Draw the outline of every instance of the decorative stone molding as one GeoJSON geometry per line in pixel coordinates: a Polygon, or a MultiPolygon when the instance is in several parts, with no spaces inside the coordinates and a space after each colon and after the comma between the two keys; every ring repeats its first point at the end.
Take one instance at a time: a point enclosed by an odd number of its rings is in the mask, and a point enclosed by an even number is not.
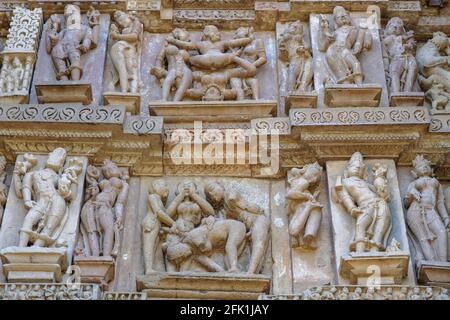
{"type": "Polygon", "coordinates": [[[432,115],[430,121],[429,132],[446,132],[446,133],[450,132],[450,115],[432,115]]]}
{"type": "Polygon", "coordinates": [[[147,300],[147,294],[142,292],[121,292],[107,291],[102,293],[102,300],[147,300]]]}
{"type": "Polygon", "coordinates": [[[424,107],[408,107],[386,108],[362,108],[336,108],[323,110],[291,109],[289,115],[292,126],[309,126],[350,125],[373,125],[396,124],[428,124],[430,121],[429,111],[424,107]]]}
{"type": "Polygon", "coordinates": [[[16,283],[12,284],[0,284],[0,294],[1,300],[99,300],[101,292],[98,285],[90,284],[51,284],[29,283],[16,283]]]}
{"type": "Polygon", "coordinates": [[[288,117],[278,117],[276,118],[269,118],[255,119],[251,120],[252,134],[267,134],[288,135],[291,133],[291,127],[290,122],[288,117]]]}
{"type": "Polygon", "coordinates": [[[447,289],[438,287],[412,286],[382,286],[378,287],[344,286],[324,286],[322,287],[314,287],[297,294],[273,295],[263,295],[259,296],[259,300],[450,300],[450,297],[447,289]]]}
{"type": "Polygon", "coordinates": [[[153,116],[149,117],[131,116],[126,116],[124,124],[124,133],[139,135],[162,133],[163,127],[163,117],[153,116]]]}

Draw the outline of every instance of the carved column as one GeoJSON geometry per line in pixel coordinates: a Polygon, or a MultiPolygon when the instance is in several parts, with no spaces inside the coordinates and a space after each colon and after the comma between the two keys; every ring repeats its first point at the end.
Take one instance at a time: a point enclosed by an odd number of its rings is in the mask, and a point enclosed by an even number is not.
{"type": "Polygon", "coordinates": [[[38,42],[42,25],[42,18],[43,14],[40,8],[29,10],[22,7],[15,7],[5,47],[1,53],[2,65],[0,72],[0,103],[9,104],[17,104],[28,103],[29,93],[38,46],[38,42]]]}

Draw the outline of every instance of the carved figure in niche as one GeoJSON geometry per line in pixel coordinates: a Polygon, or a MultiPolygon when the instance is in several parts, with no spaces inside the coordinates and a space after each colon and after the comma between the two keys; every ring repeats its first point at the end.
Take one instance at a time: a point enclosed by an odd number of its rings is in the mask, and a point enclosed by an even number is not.
{"type": "MultiPolygon", "coordinates": [[[[192,66],[199,69],[193,73],[193,81],[201,85],[197,85],[187,91],[187,95],[193,99],[201,99],[207,101],[227,100],[236,99],[237,95],[237,89],[227,89],[227,85],[230,80],[234,78],[253,78],[256,74],[256,67],[254,63],[259,63],[263,60],[258,59],[252,63],[253,58],[249,61],[239,56],[246,47],[254,41],[253,37],[248,37],[240,39],[222,40],[219,31],[216,26],[208,25],[203,29],[203,36],[201,41],[182,41],[170,36],[167,38],[167,42],[185,50],[196,50],[201,54],[190,56],[189,61],[192,66]],[[224,52],[231,49],[245,47],[235,52],[224,52]]],[[[248,51],[251,51],[249,47],[248,51]]]]}
{"type": "MultiPolygon", "coordinates": [[[[172,89],[176,90],[172,101],[182,101],[188,88],[192,85],[193,77],[191,69],[188,65],[189,57],[189,52],[174,45],[166,43],[163,49],[161,50],[156,59],[156,65],[150,69],[150,73],[159,79],[164,79],[162,85],[162,101],[168,101],[170,93],[172,89]],[[167,62],[167,68],[165,66],[167,62]]],[[[190,35],[185,29],[175,28],[172,32],[172,37],[177,40],[185,42],[190,42],[190,35]]]]}
{"type": "Polygon", "coordinates": [[[447,262],[448,254],[447,250],[448,246],[448,233],[446,229],[450,224],[450,219],[445,204],[443,188],[437,179],[433,177],[433,172],[429,161],[425,159],[422,155],[417,155],[413,162],[413,169],[412,173],[415,179],[408,187],[407,193],[405,197],[405,205],[407,209],[406,220],[408,226],[420,244],[421,250],[425,260],[443,261],[447,262]]]}
{"type": "Polygon", "coordinates": [[[286,195],[288,202],[288,213],[291,217],[289,224],[289,233],[292,238],[292,247],[300,247],[313,250],[317,248],[316,241],[321,222],[322,212],[322,206],[317,198],[320,192],[317,188],[322,174],[322,168],[317,162],[312,164],[308,164],[301,168],[294,168],[289,171],[288,180],[289,186],[286,195]]]}
{"type": "Polygon", "coordinates": [[[169,190],[164,180],[154,180],[151,184],[149,190],[147,213],[142,222],[143,252],[144,257],[145,275],[154,272],[153,266],[155,259],[156,251],[158,244],[161,226],[165,225],[171,228],[176,222],[167,214],[165,206],[169,194],[169,190]]]}
{"type": "Polygon", "coordinates": [[[81,79],[83,68],[81,55],[86,53],[97,45],[98,35],[99,30],[98,25],[99,13],[91,7],[90,11],[87,13],[89,25],[82,23],[80,8],[75,5],[70,4],[65,6],[64,13],[64,26],[57,16],[51,16],[46,41],[46,47],[47,53],[51,55],[56,73],[57,80],[72,80],[76,81],[81,79]]]}
{"type": "Polygon", "coordinates": [[[66,210],[72,196],[68,196],[67,188],[70,188],[70,183],[76,182],[76,178],[67,184],[66,180],[70,177],[77,176],[81,173],[82,165],[76,158],[68,162],[66,169],[62,172],[66,159],[66,151],[62,148],[56,148],[49,155],[44,168],[33,171],[28,171],[36,164],[36,160],[32,155],[27,155],[24,162],[18,164],[13,177],[13,181],[15,185],[15,190],[21,190],[17,194],[17,198],[22,198],[25,206],[28,210],[21,229],[20,234],[19,246],[24,247],[28,246],[30,242],[34,242],[34,246],[48,246],[54,243],[58,237],[57,230],[59,226],[63,227],[65,218],[67,215],[66,210]]]}
{"type": "Polygon", "coordinates": [[[10,94],[17,93],[24,90],[27,90],[31,74],[30,70],[32,66],[32,57],[28,55],[25,59],[25,66],[22,61],[18,56],[12,57],[8,55],[4,55],[3,61],[2,68],[0,72],[1,79],[0,80],[0,93],[6,94],[10,94]]]}
{"type": "Polygon", "coordinates": [[[108,69],[110,71],[108,84],[109,88],[108,91],[115,91],[114,86],[119,83],[121,93],[138,93],[140,86],[140,76],[139,72],[140,60],[140,48],[143,25],[133,13],[126,13],[117,9],[114,14],[114,19],[115,23],[110,26],[110,37],[114,42],[110,49],[109,54],[113,67],[108,69]]]}
{"type": "Polygon", "coordinates": [[[413,92],[418,73],[418,68],[416,60],[414,56],[415,52],[416,43],[414,39],[414,31],[412,30],[406,32],[402,19],[395,17],[390,19],[387,24],[382,42],[383,59],[390,85],[390,93],[409,92],[413,92]]]}
{"type": "MultiPolygon", "coordinates": [[[[101,170],[103,178],[97,178],[99,191],[93,182],[92,201],[84,205],[81,213],[83,229],[88,233],[88,242],[84,243],[85,249],[85,254],[97,257],[101,255],[106,257],[117,256],[120,243],[120,236],[119,232],[123,225],[122,218],[128,195],[129,186],[127,181],[128,177],[115,163],[109,160],[105,160],[101,170]]],[[[95,179],[99,176],[99,172],[91,168],[89,174],[91,179],[95,179]]]]}
{"type": "Polygon", "coordinates": [[[186,181],[179,184],[177,189],[177,194],[173,200],[167,208],[166,212],[175,222],[170,229],[164,227],[162,228],[167,234],[166,241],[162,249],[166,251],[166,265],[167,271],[175,271],[184,270],[189,267],[189,261],[187,260],[192,254],[192,250],[189,245],[182,243],[182,236],[196,227],[200,225],[203,216],[214,215],[214,210],[208,202],[198,194],[197,187],[193,181],[186,181]]]}
{"type": "Polygon", "coordinates": [[[308,92],[311,92],[312,88],[313,72],[313,63],[310,49],[304,39],[304,31],[300,21],[297,21],[290,23],[284,33],[282,34],[278,43],[279,56],[282,61],[288,64],[287,77],[285,85],[286,93],[288,94],[296,94],[308,92]]]}
{"type": "Polygon", "coordinates": [[[334,32],[331,32],[328,20],[322,16],[320,21],[318,41],[319,45],[319,50],[326,53],[326,60],[329,71],[329,78],[325,80],[327,83],[344,84],[363,84],[363,72],[360,62],[356,56],[365,50],[370,50],[372,45],[372,35],[367,29],[353,25],[351,18],[347,11],[342,6],[336,6],[333,11],[334,32]]]}
{"type": "Polygon", "coordinates": [[[0,226],[1,224],[4,212],[4,207],[6,203],[7,199],[7,188],[4,182],[5,182],[6,176],[6,160],[4,156],[0,156],[0,226]]]}
{"type": "Polygon", "coordinates": [[[425,92],[426,97],[432,102],[432,111],[436,111],[444,109],[450,111],[450,42],[446,34],[442,32],[435,32],[432,39],[418,49],[417,52],[416,57],[420,73],[419,78],[419,82],[422,88],[425,92]]]}
{"type": "Polygon", "coordinates": [[[14,57],[12,63],[7,79],[7,85],[6,83],[7,90],[5,90],[9,93],[13,93],[12,92],[21,90],[21,84],[23,79],[24,73],[24,69],[21,61],[18,57],[14,57]]]}
{"type": "MultiPolygon", "coordinates": [[[[248,61],[258,68],[265,64],[267,60],[266,52],[264,43],[261,39],[257,39],[255,35],[252,27],[240,27],[235,31],[233,39],[237,40],[240,39],[251,38],[252,42],[239,49],[240,53],[240,57],[248,61]]],[[[245,96],[251,95],[254,100],[259,100],[259,80],[254,76],[246,78],[232,77],[230,81],[231,88],[236,89],[237,100],[245,100],[245,96]]]]}
{"type": "Polygon", "coordinates": [[[217,220],[212,216],[203,219],[201,225],[185,234],[182,241],[190,245],[194,254],[196,255],[196,261],[203,265],[208,271],[219,272],[224,271],[222,267],[208,257],[216,249],[224,249],[225,253],[225,264],[228,272],[239,272],[238,263],[238,258],[245,248],[246,228],[242,222],[228,219],[224,220],[217,220]]]}
{"type": "Polygon", "coordinates": [[[354,233],[354,238],[350,245],[350,251],[362,252],[369,251],[376,252],[385,250],[387,241],[391,228],[391,213],[386,199],[379,194],[373,184],[369,183],[366,176],[366,169],[361,152],[356,152],[351,157],[347,164],[343,177],[338,177],[336,181],[336,185],[333,191],[333,199],[336,203],[340,203],[347,212],[356,219],[356,223],[354,233]]]}
{"type": "Polygon", "coordinates": [[[251,255],[247,272],[251,274],[258,273],[262,265],[262,262],[267,248],[270,228],[270,220],[265,216],[262,208],[255,204],[252,204],[243,199],[240,193],[236,189],[231,189],[225,193],[225,201],[224,205],[227,219],[234,219],[244,223],[248,232],[250,233],[251,247],[251,255]]]}

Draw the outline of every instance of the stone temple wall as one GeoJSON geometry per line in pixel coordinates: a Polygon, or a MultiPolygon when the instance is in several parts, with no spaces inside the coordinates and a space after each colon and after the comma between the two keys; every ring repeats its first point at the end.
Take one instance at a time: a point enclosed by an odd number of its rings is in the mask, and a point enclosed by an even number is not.
{"type": "Polygon", "coordinates": [[[175,299],[416,300],[449,299],[450,279],[450,7],[446,0],[394,1],[385,0],[339,1],[172,0],[38,1],[13,0],[0,2],[0,299],[95,300],[175,299]]]}

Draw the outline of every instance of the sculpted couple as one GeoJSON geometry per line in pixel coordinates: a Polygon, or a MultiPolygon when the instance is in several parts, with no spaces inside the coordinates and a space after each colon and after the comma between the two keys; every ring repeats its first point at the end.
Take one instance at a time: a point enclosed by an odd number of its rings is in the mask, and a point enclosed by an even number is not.
{"type": "Polygon", "coordinates": [[[270,224],[262,209],[258,206],[249,203],[234,189],[226,190],[220,182],[214,181],[207,183],[204,190],[205,198],[201,196],[194,182],[188,181],[180,183],[174,199],[167,205],[169,190],[164,180],[154,180],[150,185],[147,214],[142,222],[142,229],[145,270],[146,274],[154,272],[155,256],[161,240],[165,260],[166,271],[191,271],[193,262],[210,272],[240,272],[238,260],[249,241],[251,252],[247,272],[251,274],[258,273],[261,267],[267,246],[270,224]],[[224,268],[211,257],[215,252],[224,252],[224,268]]]}

